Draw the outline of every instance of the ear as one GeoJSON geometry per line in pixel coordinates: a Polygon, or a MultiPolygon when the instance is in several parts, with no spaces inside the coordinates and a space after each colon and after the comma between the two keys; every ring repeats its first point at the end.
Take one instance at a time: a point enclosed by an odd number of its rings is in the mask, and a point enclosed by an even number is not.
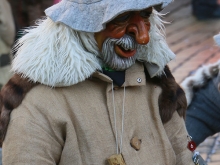
{"type": "Polygon", "coordinates": [[[22,76],[17,74],[15,74],[7,83],[4,87],[3,85],[0,95],[0,108],[1,112],[0,117],[0,144],[2,144],[5,135],[7,130],[8,124],[10,119],[10,115],[11,111],[19,106],[27,93],[28,93],[29,90],[38,84],[39,83],[34,83],[31,81],[25,78],[22,78],[22,76]]]}

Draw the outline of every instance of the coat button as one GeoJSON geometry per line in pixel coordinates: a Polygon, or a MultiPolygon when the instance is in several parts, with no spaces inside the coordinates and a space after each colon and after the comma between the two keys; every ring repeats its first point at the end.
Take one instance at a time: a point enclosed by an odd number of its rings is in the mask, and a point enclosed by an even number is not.
{"type": "Polygon", "coordinates": [[[141,139],[137,139],[139,138],[135,136],[135,137],[132,138],[130,142],[131,146],[136,150],[139,151],[141,146],[141,141],[142,143],[141,139]]]}
{"type": "Polygon", "coordinates": [[[137,78],[137,82],[140,83],[142,82],[142,79],[141,78],[137,78]]]}

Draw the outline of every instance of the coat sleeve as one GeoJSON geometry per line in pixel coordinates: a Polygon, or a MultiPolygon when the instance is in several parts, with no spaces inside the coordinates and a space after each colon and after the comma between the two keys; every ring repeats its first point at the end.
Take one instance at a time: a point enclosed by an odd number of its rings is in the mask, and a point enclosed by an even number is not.
{"type": "Polygon", "coordinates": [[[52,132],[49,128],[45,123],[36,123],[31,120],[24,117],[17,117],[10,121],[7,132],[6,137],[3,143],[3,164],[6,165],[54,165],[59,163],[60,156],[62,152],[62,146],[55,137],[52,132]]]}
{"type": "Polygon", "coordinates": [[[12,46],[13,43],[15,38],[15,29],[14,20],[12,14],[11,8],[9,2],[6,0],[1,0],[0,3],[0,37],[8,46],[12,46]]]}
{"type": "Polygon", "coordinates": [[[173,115],[173,116],[170,121],[163,125],[166,131],[168,137],[176,155],[176,165],[194,165],[193,161],[192,160],[193,153],[187,148],[188,140],[187,135],[188,135],[183,118],[179,116],[177,112],[176,111],[173,115]]]}

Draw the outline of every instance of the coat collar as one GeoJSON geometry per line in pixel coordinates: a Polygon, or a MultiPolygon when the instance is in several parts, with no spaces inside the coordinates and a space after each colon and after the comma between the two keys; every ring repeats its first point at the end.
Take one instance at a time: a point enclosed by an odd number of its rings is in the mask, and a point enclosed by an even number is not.
{"type": "MultiPolygon", "coordinates": [[[[139,62],[136,62],[135,64],[125,71],[125,83],[121,86],[141,86],[146,85],[146,80],[145,76],[144,67],[143,63],[139,62]]],[[[113,81],[110,77],[106,75],[99,71],[97,71],[90,77],[94,77],[99,79],[108,83],[112,83],[113,81]]]]}

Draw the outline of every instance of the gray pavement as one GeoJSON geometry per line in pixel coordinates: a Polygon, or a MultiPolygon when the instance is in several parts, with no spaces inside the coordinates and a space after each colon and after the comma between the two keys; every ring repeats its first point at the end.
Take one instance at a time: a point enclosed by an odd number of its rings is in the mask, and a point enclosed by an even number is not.
{"type": "Polygon", "coordinates": [[[202,143],[197,147],[196,151],[199,151],[201,155],[208,165],[220,165],[220,133],[216,134],[215,135],[208,138],[202,143]]]}

